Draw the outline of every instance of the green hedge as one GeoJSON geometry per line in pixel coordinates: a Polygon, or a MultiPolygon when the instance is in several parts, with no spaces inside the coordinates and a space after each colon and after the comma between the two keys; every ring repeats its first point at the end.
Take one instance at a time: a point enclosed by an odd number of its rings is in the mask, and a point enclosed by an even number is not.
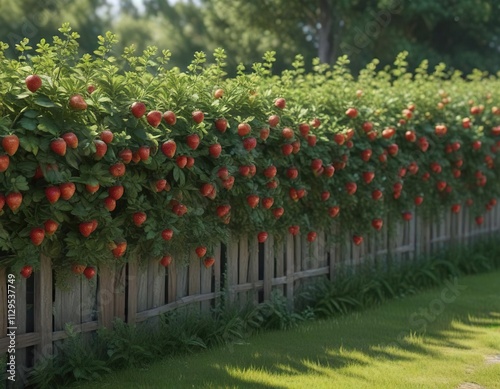
{"type": "Polygon", "coordinates": [[[0,206],[0,247],[3,251],[1,262],[17,271],[26,265],[36,268],[40,252],[50,256],[58,270],[93,273],[89,267],[137,258],[179,261],[195,249],[208,267],[212,263],[213,245],[243,233],[256,234],[262,242],[268,232],[282,237],[289,233],[304,233],[312,242],[318,229],[329,231],[336,225],[353,234],[356,243],[362,244],[361,237],[382,227],[381,219],[388,217],[408,220],[416,212],[425,216],[469,206],[480,224],[482,215],[493,206],[500,190],[497,155],[500,147],[499,79],[477,71],[468,76],[447,71],[444,65],[429,71],[425,62],[413,72],[408,72],[403,52],[391,68],[377,69],[376,59],[355,77],[348,70],[348,59],[342,56],[333,67],[314,61],[314,71],[306,74],[301,56],[297,56],[293,68],[278,75],[272,74],[273,53],[268,53],[249,70],[240,65],[236,78],[225,77],[225,54],[221,48],[210,59],[198,52],[186,72],[168,66],[170,53],[152,47],[137,56],[131,46],[122,53],[114,53],[115,36],[109,33],[99,38],[100,48],[94,54],[80,54],[76,34],[65,24],[51,43],[43,41],[30,48],[28,39],[18,44],[19,60],[9,60],[2,54],[8,45],[0,44],[0,133],[3,149],[0,159],[0,206]],[[17,138],[21,144],[15,152],[17,138]]]}

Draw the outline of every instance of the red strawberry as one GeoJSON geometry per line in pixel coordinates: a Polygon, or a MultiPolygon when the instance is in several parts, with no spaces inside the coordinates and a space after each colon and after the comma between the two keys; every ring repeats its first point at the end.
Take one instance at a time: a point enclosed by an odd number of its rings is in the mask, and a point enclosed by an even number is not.
{"type": "Polygon", "coordinates": [[[300,231],[300,227],[296,225],[293,225],[288,228],[289,233],[294,236],[298,235],[300,231]]]}
{"type": "Polygon", "coordinates": [[[156,110],[153,110],[148,113],[146,117],[147,122],[152,126],[156,128],[157,127],[158,127],[161,122],[163,116],[161,112],[156,110]]]}
{"type": "Polygon", "coordinates": [[[308,145],[311,147],[314,147],[316,145],[317,139],[316,135],[309,134],[307,138],[308,145]]]}
{"type": "Polygon", "coordinates": [[[95,268],[93,267],[86,267],[83,273],[85,277],[89,280],[93,278],[95,276],[96,272],[95,268]]]}
{"type": "Polygon", "coordinates": [[[352,238],[354,244],[358,246],[362,244],[363,242],[363,237],[358,235],[354,235],[352,238]]]}
{"type": "Polygon", "coordinates": [[[417,138],[415,131],[411,130],[407,130],[405,134],[405,139],[409,142],[415,142],[417,138]]]}
{"type": "Polygon", "coordinates": [[[162,266],[167,267],[171,264],[172,260],[173,259],[171,255],[166,255],[161,258],[160,263],[162,266]]]}
{"type": "Polygon", "coordinates": [[[6,202],[11,211],[15,211],[21,206],[23,198],[22,194],[19,192],[10,192],[6,197],[6,202]]]}
{"type": "Polygon", "coordinates": [[[31,275],[33,271],[33,270],[32,266],[28,265],[24,265],[20,272],[20,273],[23,278],[29,278],[31,275]]]}
{"type": "Polygon", "coordinates": [[[200,141],[200,139],[198,135],[196,134],[191,134],[186,137],[186,142],[189,148],[193,149],[191,150],[195,150],[198,148],[200,141]]]}
{"type": "Polygon", "coordinates": [[[221,180],[225,180],[229,178],[229,172],[227,168],[228,167],[220,167],[217,174],[221,180]]]}
{"type": "Polygon", "coordinates": [[[222,151],[222,148],[220,144],[218,143],[216,143],[209,146],[209,153],[211,157],[215,158],[219,158],[220,155],[222,151]]]}
{"type": "Polygon", "coordinates": [[[133,116],[137,118],[141,118],[146,112],[146,105],[142,102],[135,102],[131,105],[130,109],[133,116]]]}
{"type": "Polygon", "coordinates": [[[315,241],[317,237],[317,233],[313,231],[312,231],[307,234],[307,241],[309,242],[313,242],[315,241]]]}
{"type": "Polygon", "coordinates": [[[50,186],[45,189],[45,193],[46,197],[51,204],[52,204],[56,203],[59,199],[61,195],[61,191],[59,187],[57,186],[50,186]]]}
{"type": "Polygon", "coordinates": [[[313,159],[311,163],[311,168],[313,172],[318,172],[322,167],[323,163],[321,159],[313,159]]]}
{"type": "Polygon", "coordinates": [[[248,204],[251,208],[255,208],[258,206],[260,199],[258,195],[252,194],[253,195],[248,195],[246,199],[248,204]]]}
{"type": "Polygon", "coordinates": [[[198,257],[200,258],[204,257],[207,251],[207,248],[204,246],[199,246],[197,247],[196,247],[195,251],[198,257]]]}
{"type": "Polygon", "coordinates": [[[127,243],[126,241],[122,241],[122,242],[117,243],[117,247],[112,250],[113,256],[116,258],[122,257],[127,248],[127,243]]]}
{"type": "Polygon", "coordinates": [[[329,178],[333,177],[334,173],[335,173],[335,169],[333,165],[329,164],[329,165],[324,166],[324,170],[323,175],[329,178]]]}
{"type": "Polygon", "coordinates": [[[182,169],[182,168],[186,167],[187,161],[187,157],[182,155],[183,156],[177,156],[176,161],[178,167],[182,169]]]}
{"type": "Polygon", "coordinates": [[[247,135],[251,132],[251,128],[249,124],[247,123],[240,123],[237,128],[237,132],[240,137],[243,137],[247,135]]]}
{"type": "Polygon", "coordinates": [[[109,130],[104,130],[99,135],[101,140],[107,144],[111,143],[114,137],[113,132],[109,130]]]}
{"type": "Polygon", "coordinates": [[[168,140],[162,144],[161,149],[164,155],[168,157],[166,158],[173,158],[176,152],[176,144],[174,140],[168,140]]]}
{"type": "Polygon", "coordinates": [[[382,163],[388,162],[387,161],[387,151],[384,150],[384,152],[378,156],[379,161],[382,163]]]}
{"type": "Polygon", "coordinates": [[[135,212],[132,217],[134,224],[138,227],[139,227],[146,221],[147,217],[146,213],[142,212],[135,212]]]}
{"type": "Polygon", "coordinates": [[[88,222],[81,222],[79,225],[79,230],[82,236],[87,237],[95,230],[94,227],[94,222],[92,221],[88,222]]]}
{"type": "Polygon", "coordinates": [[[277,168],[273,165],[269,165],[264,171],[264,176],[269,179],[271,179],[275,177],[277,172],[277,168]]]}
{"type": "Polygon", "coordinates": [[[286,144],[282,145],[282,154],[286,156],[290,155],[293,151],[293,146],[290,144],[286,144]]]}
{"type": "Polygon", "coordinates": [[[424,137],[422,137],[418,139],[419,144],[419,148],[420,148],[422,152],[426,152],[427,151],[429,147],[429,143],[427,139],[424,137]]]}
{"type": "Polygon", "coordinates": [[[17,151],[19,146],[19,138],[15,135],[6,135],[2,140],[2,146],[7,155],[13,156],[17,151]]]}
{"type": "Polygon", "coordinates": [[[86,184],[85,187],[88,193],[92,194],[96,193],[99,189],[100,188],[100,184],[98,183],[96,184],[86,184]]]}
{"type": "Polygon", "coordinates": [[[83,274],[86,267],[87,266],[83,265],[75,263],[76,264],[72,264],[71,269],[74,274],[79,274],[77,275],[83,274]]]}
{"type": "Polygon", "coordinates": [[[435,128],[435,134],[440,137],[446,135],[447,131],[447,127],[444,125],[436,125],[435,128]]]}
{"type": "Polygon", "coordinates": [[[288,127],[286,127],[282,129],[282,137],[286,139],[292,139],[294,137],[294,133],[292,129],[288,127]]]}
{"type": "Polygon", "coordinates": [[[96,151],[94,155],[94,158],[97,160],[101,159],[106,153],[108,148],[106,143],[105,143],[101,140],[94,140],[94,144],[96,149],[96,151]]]}
{"type": "Polygon", "coordinates": [[[357,186],[356,183],[352,182],[349,182],[345,184],[345,187],[348,194],[351,195],[355,194],[357,190],[357,186]]]}
{"type": "Polygon", "coordinates": [[[169,229],[164,229],[161,234],[162,238],[166,241],[168,241],[172,239],[174,232],[173,230],[168,228],[169,229]]]}
{"type": "Polygon", "coordinates": [[[294,140],[296,141],[292,142],[292,150],[293,154],[297,154],[300,150],[301,146],[300,140],[294,140]]]}
{"type": "Polygon", "coordinates": [[[279,182],[275,179],[272,180],[267,183],[266,182],[266,187],[270,189],[275,189],[279,186],[279,182]]]}
{"type": "Polygon", "coordinates": [[[243,148],[244,146],[245,150],[250,151],[256,147],[257,143],[257,142],[256,138],[252,137],[248,137],[248,138],[243,139],[243,148]]]}
{"type": "Polygon", "coordinates": [[[248,177],[250,174],[250,167],[245,165],[239,167],[239,173],[244,177],[248,177]]]}
{"type": "Polygon", "coordinates": [[[268,124],[272,127],[276,127],[279,123],[280,119],[278,115],[270,115],[268,119],[268,124]]]}
{"type": "Polygon", "coordinates": [[[197,110],[197,111],[192,112],[192,118],[195,123],[200,124],[204,119],[204,113],[201,111],[197,110]]]}
{"type": "Polygon", "coordinates": [[[297,178],[298,176],[298,169],[294,167],[290,167],[289,169],[288,167],[286,174],[289,179],[293,180],[297,178]]]}
{"type": "Polygon", "coordinates": [[[476,151],[480,150],[482,145],[481,141],[477,140],[475,140],[472,144],[472,148],[475,152],[476,151]]]}
{"type": "Polygon", "coordinates": [[[216,129],[222,133],[223,133],[227,130],[228,124],[227,120],[224,118],[219,118],[215,120],[214,124],[216,129]]]}
{"type": "Polygon", "coordinates": [[[214,98],[216,99],[220,99],[222,98],[224,94],[224,90],[220,88],[216,90],[215,90],[214,94],[214,98]]]}
{"type": "Polygon", "coordinates": [[[421,205],[423,203],[424,199],[424,197],[422,196],[415,196],[414,199],[414,204],[417,206],[421,205]]]}
{"type": "Polygon", "coordinates": [[[376,189],[372,191],[372,199],[374,200],[378,200],[382,198],[383,196],[383,192],[378,189],[376,189]]]}
{"type": "Polygon", "coordinates": [[[3,210],[4,205],[5,207],[5,201],[6,201],[5,197],[1,192],[0,195],[0,214],[3,210]]]}
{"type": "Polygon", "coordinates": [[[346,112],[346,115],[351,118],[356,118],[358,115],[358,111],[354,108],[348,108],[346,112]]]}
{"type": "Polygon", "coordinates": [[[0,172],[5,172],[8,168],[10,164],[10,159],[8,155],[0,155],[0,172]]]}
{"type": "Polygon", "coordinates": [[[103,200],[105,208],[110,212],[114,211],[116,208],[116,200],[111,197],[107,197],[103,200]]]}
{"type": "Polygon", "coordinates": [[[379,218],[375,218],[377,219],[373,219],[371,224],[374,229],[379,230],[383,227],[383,220],[379,218]]]}
{"type": "Polygon", "coordinates": [[[172,209],[172,210],[176,215],[180,217],[184,215],[188,211],[187,207],[183,204],[175,204],[172,209]]]}
{"type": "Polygon", "coordinates": [[[436,184],[436,186],[437,190],[441,192],[442,191],[446,188],[447,184],[445,181],[438,181],[436,184]]]}
{"type": "Polygon", "coordinates": [[[45,230],[42,228],[38,228],[40,227],[31,229],[30,234],[30,238],[32,242],[35,246],[39,246],[43,242],[45,235],[45,230]]]}
{"type": "Polygon", "coordinates": [[[75,184],[71,182],[66,182],[68,183],[63,183],[59,185],[60,193],[61,198],[64,200],[68,200],[74,195],[76,188],[75,184]]]}
{"type": "Polygon", "coordinates": [[[164,190],[167,186],[167,180],[163,179],[158,179],[154,184],[155,189],[157,193],[158,193],[164,190]]]}
{"type": "Polygon", "coordinates": [[[223,180],[223,187],[227,190],[231,190],[234,184],[235,178],[231,176],[227,178],[229,179],[223,180]]]}
{"type": "Polygon", "coordinates": [[[483,224],[484,220],[484,217],[482,216],[477,216],[476,218],[475,216],[475,221],[477,225],[479,225],[483,224]]]}
{"type": "Polygon", "coordinates": [[[139,146],[138,152],[139,156],[142,161],[146,161],[149,159],[150,155],[150,147],[148,146],[141,146],[140,148],[139,146]]]}
{"type": "Polygon", "coordinates": [[[392,156],[396,156],[398,153],[399,148],[397,144],[393,143],[387,147],[388,154],[392,156]]]}
{"type": "Polygon", "coordinates": [[[372,150],[370,149],[364,149],[361,154],[361,158],[363,161],[368,162],[370,159],[372,155],[372,150]]]}
{"type": "Polygon", "coordinates": [[[119,152],[119,158],[124,162],[122,163],[129,164],[132,159],[133,154],[131,150],[129,149],[124,149],[119,152]]]}
{"type": "Polygon", "coordinates": [[[375,176],[375,172],[371,171],[366,171],[368,172],[363,172],[363,180],[364,180],[366,184],[368,184],[372,182],[375,176]]]}
{"type": "Polygon", "coordinates": [[[412,218],[412,213],[408,211],[404,211],[403,213],[402,211],[402,217],[404,221],[410,221],[412,218]]]}
{"type": "Polygon", "coordinates": [[[109,169],[110,174],[115,177],[121,177],[125,175],[126,169],[125,165],[121,162],[118,162],[111,166],[109,169]]]}
{"type": "Polygon", "coordinates": [[[52,141],[51,140],[50,146],[51,150],[58,155],[63,156],[66,154],[66,150],[67,146],[66,143],[63,138],[58,138],[52,141]]]}
{"type": "Polygon", "coordinates": [[[231,206],[227,204],[225,204],[217,207],[216,211],[219,218],[223,218],[229,214],[231,209],[231,206]]]}
{"type": "Polygon", "coordinates": [[[372,122],[367,121],[362,124],[362,128],[365,133],[369,133],[373,130],[373,126],[374,127],[372,122]]]}
{"type": "Polygon", "coordinates": [[[96,90],[96,87],[93,85],[91,84],[87,86],[87,91],[90,95],[91,94],[96,90]]]}
{"type": "Polygon", "coordinates": [[[386,127],[382,132],[382,137],[386,139],[390,139],[395,133],[396,132],[394,128],[390,127],[386,127]]]}
{"type": "Polygon", "coordinates": [[[113,198],[115,200],[119,200],[123,195],[124,191],[124,187],[121,185],[117,185],[110,187],[108,190],[109,197],[113,198]]]}
{"type": "Polygon", "coordinates": [[[306,123],[301,123],[299,126],[299,132],[301,133],[302,137],[307,138],[307,137],[309,134],[310,130],[310,126],[306,123]]]}
{"type": "Polygon", "coordinates": [[[338,215],[340,211],[340,207],[338,206],[332,206],[334,207],[329,207],[328,212],[329,216],[333,218],[334,218],[338,215]]]}
{"type": "Polygon", "coordinates": [[[264,141],[269,137],[270,133],[270,132],[269,128],[262,128],[260,131],[260,139],[264,141]]]}
{"type": "Polygon", "coordinates": [[[165,121],[168,125],[172,126],[176,124],[176,117],[175,113],[169,110],[167,111],[165,111],[162,116],[165,121]]]}
{"type": "Polygon", "coordinates": [[[286,100],[283,98],[277,98],[274,103],[275,107],[276,107],[280,109],[284,109],[286,105],[286,100]]]}
{"type": "Polygon", "coordinates": [[[346,139],[344,134],[338,133],[336,134],[335,134],[333,139],[335,143],[337,143],[339,145],[343,145],[345,143],[346,139]]]}
{"type": "Polygon", "coordinates": [[[306,194],[306,193],[305,189],[301,188],[302,189],[297,189],[297,198],[299,199],[303,198],[306,194]]]}
{"type": "Polygon", "coordinates": [[[195,163],[195,159],[193,157],[189,156],[187,156],[186,166],[185,167],[189,169],[193,167],[195,163]]]}
{"type": "Polygon", "coordinates": [[[200,189],[200,193],[204,196],[207,196],[215,190],[214,186],[213,185],[209,183],[206,183],[202,185],[200,189]]]}
{"type": "Polygon", "coordinates": [[[25,82],[26,86],[28,90],[34,93],[35,92],[42,86],[42,80],[39,75],[33,74],[26,77],[25,82]]]}
{"type": "Polygon", "coordinates": [[[69,105],[73,110],[82,111],[87,109],[87,104],[84,99],[80,94],[76,94],[72,96],[71,96],[69,101],[69,105]]]}
{"type": "Polygon", "coordinates": [[[212,266],[215,262],[215,258],[213,257],[208,257],[203,260],[203,261],[205,268],[208,268],[212,266]]]}
{"type": "Polygon", "coordinates": [[[289,193],[290,198],[294,201],[298,201],[299,200],[297,192],[298,191],[294,188],[290,188],[289,193]]]}
{"type": "Polygon", "coordinates": [[[284,209],[283,207],[278,207],[272,210],[273,216],[277,219],[278,219],[283,215],[285,210],[284,209]]]}
{"type": "Polygon", "coordinates": [[[451,212],[454,213],[459,213],[461,209],[461,205],[459,204],[453,204],[451,207],[451,212]]]}
{"type": "Polygon", "coordinates": [[[324,191],[321,193],[321,197],[322,201],[326,201],[330,198],[330,194],[331,195],[329,191],[324,191]]]}
{"type": "Polygon", "coordinates": [[[257,236],[258,240],[259,243],[263,243],[267,240],[268,236],[268,233],[266,232],[259,232],[257,236]]]}
{"type": "Polygon", "coordinates": [[[270,209],[274,203],[274,199],[271,197],[264,197],[262,201],[262,207],[265,209],[270,209]]]}

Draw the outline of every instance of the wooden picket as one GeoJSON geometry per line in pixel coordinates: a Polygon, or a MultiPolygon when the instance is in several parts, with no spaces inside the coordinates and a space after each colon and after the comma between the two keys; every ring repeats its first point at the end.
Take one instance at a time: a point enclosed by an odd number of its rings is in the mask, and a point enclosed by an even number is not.
{"type": "MultiPolygon", "coordinates": [[[[246,236],[212,248],[215,264],[209,268],[193,253],[186,261],[174,259],[166,269],[156,261],[139,265],[137,261],[99,269],[98,276],[91,280],[73,275],[66,288],[60,288],[53,283],[50,257],[41,256],[39,269],[28,281],[16,275],[16,319],[18,326],[16,341],[18,363],[29,367],[32,362],[28,348],[34,346],[35,360],[52,354],[54,346],[67,337],[66,327],[69,323],[76,332],[90,333],[101,327],[113,327],[113,320],[120,319],[131,324],[153,319],[164,313],[185,305],[208,312],[220,296],[227,295],[232,302],[242,304],[248,301],[257,302],[271,298],[272,291],[278,291],[286,297],[291,308],[299,287],[317,277],[327,277],[334,280],[340,266],[356,267],[365,264],[383,264],[386,259],[404,261],[440,249],[449,243],[470,242],[481,236],[494,234],[500,230],[500,205],[486,215],[482,225],[478,226],[466,206],[457,214],[448,214],[443,219],[433,223],[425,222],[416,211],[413,219],[407,222],[384,219],[384,228],[365,237],[362,246],[353,245],[351,232],[338,225],[330,237],[319,231],[315,242],[307,242],[306,235],[275,237],[270,235],[265,243],[258,243],[256,236],[246,236]],[[28,289],[34,291],[33,304],[28,304],[28,289]],[[398,232],[394,235],[388,235],[388,228],[398,232]]],[[[0,301],[6,302],[8,269],[0,268],[0,301]]],[[[7,305],[3,302],[0,306],[0,334],[7,334],[7,305]]],[[[0,353],[4,353],[8,346],[8,338],[0,336],[0,353]]]]}

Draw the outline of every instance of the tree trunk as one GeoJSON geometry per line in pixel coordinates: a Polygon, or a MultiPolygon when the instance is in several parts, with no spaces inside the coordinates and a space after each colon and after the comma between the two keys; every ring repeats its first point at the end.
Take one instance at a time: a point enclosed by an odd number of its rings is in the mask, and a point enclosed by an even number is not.
{"type": "Polygon", "coordinates": [[[332,62],[333,54],[333,36],[332,31],[334,22],[331,8],[328,0],[321,0],[319,6],[320,4],[320,10],[319,23],[322,25],[318,32],[318,56],[321,62],[328,63],[332,62]]]}

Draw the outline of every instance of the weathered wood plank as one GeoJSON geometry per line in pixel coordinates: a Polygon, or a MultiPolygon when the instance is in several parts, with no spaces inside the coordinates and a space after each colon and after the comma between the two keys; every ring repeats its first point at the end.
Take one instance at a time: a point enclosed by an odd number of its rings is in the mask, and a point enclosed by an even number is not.
{"type": "Polygon", "coordinates": [[[114,317],[118,318],[124,321],[125,320],[126,300],[126,264],[120,264],[117,269],[115,273],[114,288],[114,317]]]}
{"type": "Polygon", "coordinates": [[[289,308],[293,307],[294,297],[294,281],[293,277],[294,271],[294,243],[293,236],[287,233],[285,244],[285,262],[286,286],[286,295],[289,308]]]}
{"type": "Polygon", "coordinates": [[[114,267],[106,267],[101,267],[98,281],[99,285],[98,290],[99,321],[99,325],[103,327],[110,328],[112,327],[114,312],[114,291],[115,271],[114,267]]]}
{"type": "Polygon", "coordinates": [[[221,280],[222,258],[222,254],[221,245],[219,244],[214,248],[214,252],[215,262],[213,268],[214,287],[213,290],[215,293],[219,293],[221,290],[221,280]]]}
{"type": "Polygon", "coordinates": [[[239,241],[239,272],[238,283],[242,283],[247,282],[248,278],[249,258],[250,260],[249,253],[248,236],[242,236],[239,241]]]}
{"type": "Polygon", "coordinates": [[[148,309],[148,266],[143,265],[139,265],[137,276],[137,290],[138,294],[137,299],[137,311],[140,312],[144,310],[148,309]]]}
{"type": "MultiPolygon", "coordinates": [[[[213,254],[214,254],[215,263],[211,267],[207,268],[203,265],[200,265],[200,294],[205,295],[212,294],[212,284],[213,274],[216,267],[220,267],[220,246],[218,245],[213,254]]],[[[211,305],[211,300],[205,300],[207,301],[202,301],[200,306],[202,312],[209,312],[211,305]]]]}
{"type": "Polygon", "coordinates": [[[52,323],[52,312],[53,308],[52,293],[52,276],[51,259],[44,255],[41,255],[40,260],[40,271],[35,274],[34,313],[34,328],[35,332],[39,333],[40,340],[35,349],[35,362],[45,355],[52,354],[52,332],[53,328],[52,323]]]}
{"type": "MultiPolygon", "coordinates": [[[[259,247],[258,238],[255,236],[249,238],[249,261],[248,270],[247,281],[251,283],[255,283],[259,281],[259,247]]],[[[259,288],[256,287],[252,292],[254,302],[258,302],[258,292],[259,288]]]]}
{"type": "Polygon", "coordinates": [[[127,279],[127,292],[128,296],[127,315],[127,322],[131,324],[135,324],[138,310],[138,264],[136,260],[131,260],[127,265],[127,272],[128,270],[127,279]]]}
{"type": "Polygon", "coordinates": [[[177,295],[177,299],[184,297],[188,295],[188,265],[184,264],[180,265],[180,267],[178,263],[176,269],[177,275],[177,289],[176,291],[177,295]]]}
{"type": "Polygon", "coordinates": [[[62,289],[58,288],[55,288],[55,296],[53,305],[54,319],[54,330],[63,330],[66,324],[80,324],[82,319],[80,307],[81,297],[81,276],[73,275],[74,282],[72,282],[66,287],[62,289]]]}
{"type": "Polygon", "coordinates": [[[233,287],[238,285],[238,264],[239,246],[237,241],[232,240],[228,243],[227,250],[227,272],[226,270],[227,278],[227,285],[229,293],[229,297],[230,301],[234,301],[236,297],[235,291],[233,287]]]}
{"type": "MultiPolygon", "coordinates": [[[[284,258],[285,253],[284,246],[283,242],[278,242],[280,243],[275,242],[274,249],[275,249],[275,253],[274,270],[273,278],[278,278],[284,276],[285,272],[285,268],[284,267],[285,263],[284,258]]],[[[284,288],[279,288],[280,292],[284,292],[284,288]]]]}
{"type": "Polygon", "coordinates": [[[264,286],[263,284],[264,292],[264,300],[270,299],[272,290],[272,282],[274,270],[274,237],[270,234],[264,245],[265,252],[264,265],[264,286]]]}
{"type": "Polygon", "coordinates": [[[190,258],[189,267],[189,276],[188,295],[195,295],[200,293],[201,289],[201,269],[200,265],[201,261],[194,253],[190,258]]]}
{"type": "Polygon", "coordinates": [[[149,262],[148,271],[148,276],[151,280],[151,283],[148,288],[148,308],[154,308],[164,304],[165,302],[165,279],[164,274],[165,270],[158,260],[153,260],[149,262]]]}

